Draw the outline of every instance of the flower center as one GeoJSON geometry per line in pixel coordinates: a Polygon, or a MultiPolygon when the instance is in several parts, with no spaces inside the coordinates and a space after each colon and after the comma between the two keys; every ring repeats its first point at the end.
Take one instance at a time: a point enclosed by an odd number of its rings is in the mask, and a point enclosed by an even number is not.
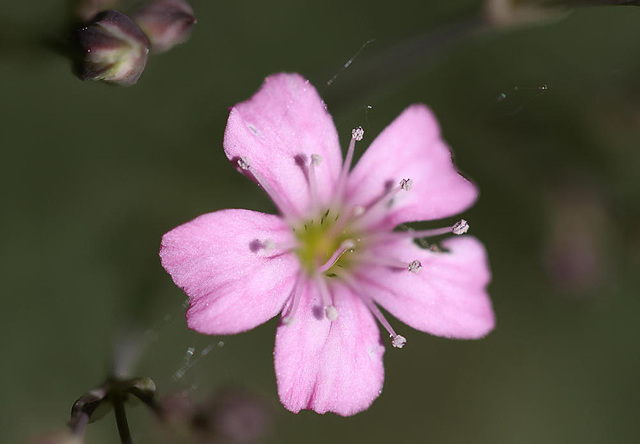
{"type": "Polygon", "coordinates": [[[310,275],[320,272],[330,277],[334,277],[336,268],[348,268],[354,260],[350,257],[353,250],[357,237],[347,229],[336,230],[336,219],[327,219],[326,214],[320,219],[308,220],[294,229],[295,234],[298,242],[298,246],[295,251],[298,256],[303,267],[310,275]]]}

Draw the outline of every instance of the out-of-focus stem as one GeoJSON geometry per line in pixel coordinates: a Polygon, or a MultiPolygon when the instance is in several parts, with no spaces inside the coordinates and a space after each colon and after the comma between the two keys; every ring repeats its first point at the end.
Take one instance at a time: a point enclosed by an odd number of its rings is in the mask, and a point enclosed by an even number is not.
{"type": "Polygon", "coordinates": [[[132,444],[132,440],[129,428],[124,405],[124,399],[119,395],[114,396],[113,403],[117,426],[120,438],[122,444],[132,444]]]}

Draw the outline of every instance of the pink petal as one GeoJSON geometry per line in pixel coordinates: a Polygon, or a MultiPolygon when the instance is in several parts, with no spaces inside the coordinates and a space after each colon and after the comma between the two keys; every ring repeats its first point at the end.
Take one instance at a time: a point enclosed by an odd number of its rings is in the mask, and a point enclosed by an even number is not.
{"type": "Polygon", "coordinates": [[[490,281],[491,275],[486,252],[482,243],[473,237],[467,235],[447,239],[441,243],[449,252],[434,252],[420,248],[408,239],[391,242],[373,249],[370,254],[391,256],[397,259],[408,262],[420,260],[423,268],[416,273],[412,273],[405,269],[392,269],[380,266],[372,266],[358,273],[358,281],[364,294],[368,294],[395,317],[412,327],[435,335],[463,339],[475,339],[485,335],[495,327],[495,317],[486,288],[490,281]]]}
{"type": "Polygon", "coordinates": [[[300,75],[283,73],[268,77],[258,92],[249,100],[236,105],[231,111],[225,132],[224,147],[227,156],[233,163],[243,157],[260,174],[282,201],[280,211],[297,217],[309,213],[311,203],[307,177],[304,171],[308,166],[312,154],[319,154],[323,159],[317,167],[318,198],[321,204],[326,204],[333,195],[342,160],[338,136],[332,118],[314,87],[300,75]],[[306,163],[301,166],[301,159],[306,163]]]}
{"type": "Polygon", "coordinates": [[[280,400],[286,408],[295,413],[303,409],[311,409],[319,413],[332,412],[345,416],[352,415],[368,408],[381,392],[384,378],[382,359],[384,350],[374,318],[361,300],[345,287],[339,284],[332,286],[334,304],[338,311],[338,318],[332,322],[324,318],[320,294],[312,282],[307,282],[301,298],[294,324],[280,325],[277,331],[275,349],[275,368],[280,400]]]}
{"type": "Polygon", "coordinates": [[[347,195],[350,203],[365,206],[383,194],[387,188],[397,186],[402,179],[413,179],[413,187],[408,191],[402,191],[397,195],[391,208],[386,214],[383,221],[374,221],[373,225],[391,228],[403,222],[439,219],[458,214],[473,204],[477,197],[478,191],[474,185],[458,173],[452,162],[450,150],[441,138],[438,124],[433,114],[426,106],[418,104],[408,107],[373,141],[349,176],[347,195]]]}
{"type": "Polygon", "coordinates": [[[162,264],[174,281],[189,296],[190,306],[187,312],[187,322],[189,327],[201,333],[210,334],[232,334],[248,330],[270,319],[280,312],[293,287],[299,266],[297,258],[291,253],[278,254],[277,250],[267,251],[259,246],[261,241],[270,240],[277,244],[291,242],[293,237],[290,228],[277,216],[244,210],[224,210],[203,215],[170,231],[163,236],[160,253],[162,264]]]}

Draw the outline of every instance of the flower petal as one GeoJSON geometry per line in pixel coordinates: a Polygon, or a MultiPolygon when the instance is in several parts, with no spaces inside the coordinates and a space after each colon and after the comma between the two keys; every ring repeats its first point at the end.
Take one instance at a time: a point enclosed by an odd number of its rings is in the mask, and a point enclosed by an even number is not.
{"type": "Polygon", "coordinates": [[[265,322],[280,312],[293,287],[299,266],[297,259],[293,253],[280,253],[276,250],[267,252],[260,243],[269,240],[275,243],[289,243],[293,240],[291,230],[280,217],[246,210],[224,210],[203,215],[170,231],[163,236],[160,253],[162,264],[174,281],[189,296],[190,306],[187,312],[187,322],[189,327],[201,333],[210,334],[231,334],[248,330],[265,322]]]}
{"type": "Polygon", "coordinates": [[[395,317],[412,327],[435,335],[463,339],[475,339],[485,335],[495,327],[495,317],[486,288],[491,276],[486,252],[482,243],[473,237],[467,235],[447,239],[441,243],[450,252],[435,252],[419,248],[410,240],[406,239],[390,242],[372,249],[371,255],[390,255],[397,259],[408,262],[419,259],[423,268],[416,273],[412,273],[405,269],[392,269],[380,266],[372,266],[360,271],[357,276],[358,281],[364,294],[368,294],[395,317]]]}
{"type": "Polygon", "coordinates": [[[334,322],[327,320],[323,313],[321,296],[312,282],[306,282],[296,314],[295,323],[288,325],[280,325],[277,331],[274,355],[278,390],[281,401],[286,408],[295,413],[303,409],[311,409],[319,413],[332,412],[345,416],[352,415],[368,408],[381,392],[384,378],[382,359],[384,350],[374,318],[361,300],[348,289],[340,284],[333,285],[331,289],[335,306],[339,316],[334,322]]]}
{"type": "Polygon", "coordinates": [[[258,92],[247,101],[238,104],[231,110],[224,136],[224,147],[227,157],[233,162],[243,158],[259,173],[277,196],[274,200],[284,214],[299,216],[308,214],[312,205],[306,171],[313,154],[321,155],[322,161],[317,167],[317,191],[319,204],[327,204],[334,193],[336,182],[340,172],[342,159],[338,136],[332,118],[314,87],[300,75],[283,73],[268,77],[258,92]]]}
{"type": "Polygon", "coordinates": [[[397,186],[402,179],[412,179],[413,185],[409,191],[398,193],[392,206],[384,215],[382,220],[373,221],[371,225],[391,228],[401,223],[413,221],[440,219],[460,213],[475,202],[478,192],[476,186],[459,174],[452,162],[451,152],[441,138],[437,121],[430,110],[424,105],[418,104],[407,108],[373,141],[349,176],[347,194],[349,203],[365,207],[385,193],[389,188],[397,186]]]}

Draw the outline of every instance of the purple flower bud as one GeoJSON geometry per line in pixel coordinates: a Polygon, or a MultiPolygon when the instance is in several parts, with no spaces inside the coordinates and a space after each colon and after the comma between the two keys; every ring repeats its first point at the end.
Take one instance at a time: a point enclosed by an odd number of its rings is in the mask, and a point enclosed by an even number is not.
{"type": "Polygon", "coordinates": [[[563,12],[560,7],[547,4],[534,0],[487,0],[484,5],[485,9],[485,17],[491,25],[498,27],[506,27],[527,24],[542,23],[563,17],[563,12]]]}
{"type": "Polygon", "coordinates": [[[210,443],[214,442],[235,443],[250,443],[263,442],[272,429],[272,417],[270,409],[263,399],[252,393],[236,388],[227,388],[210,396],[203,403],[198,403],[191,397],[183,393],[171,394],[158,400],[156,411],[164,432],[182,438],[179,442],[187,442],[210,443]]]}
{"type": "Polygon", "coordinates": [[[97,14],[103,11],[117,8],[121,1],[119,0],[76,0],[74,7],[77,17],[84,23],[92,19],[97,14]]]}
{"type": "Polygon", "coordinates": [[[549,205],[548,209],[549,219],[547,236],[543,251],[543,259],[550,283],[567,296],[579,298],[599,294],[606,294],[602,290],[611,284],[614,259],[610,246],[612,243],[610,233],[615,231],[611,216],[603,191],[589,180],[579,177],[570,177],[567,182],[555,187],[548,199],[549,205]]]}
{"type": "Polygon", "coordinates": [[[102,80],[123,86],[129,86],[135,84],[141,75],[145,67],[150,46],[150,42],[142,30],[128,16],[116,11],[110,10],[97,14],[91,22],[76,31],[74,44],[77,56],[75,70],[79,78],[83,80],[102,80]]]}
{"type": "Polygon", "coordinates": [[[147,35],[151,43],[153,52],[158,53],[164,52],[176,45],[184,42],[189,38],[192,27],[196,22],[192,7],[184,0],[157,0],[149,2],[132,14],[132,18],[147,35]]]}
{"type": "Polygon", "coordinates": [[[74,436],[71,432],[63,430],[58,431],[54,431],[40,435],[32,437],[26,441],[26,444],[82,444],[83,440],[81,436],[74,436]]]}
{"type": "Polygon", "coordinates": [[[246,443],[262,442],[270,431],[271,421],[271,415],[263,400],[251,393],[238,389],[227,388],[209,401],[209,405],[204,410],[211,409],[213,428],[216,432],[221,442],[246,443]]]}

